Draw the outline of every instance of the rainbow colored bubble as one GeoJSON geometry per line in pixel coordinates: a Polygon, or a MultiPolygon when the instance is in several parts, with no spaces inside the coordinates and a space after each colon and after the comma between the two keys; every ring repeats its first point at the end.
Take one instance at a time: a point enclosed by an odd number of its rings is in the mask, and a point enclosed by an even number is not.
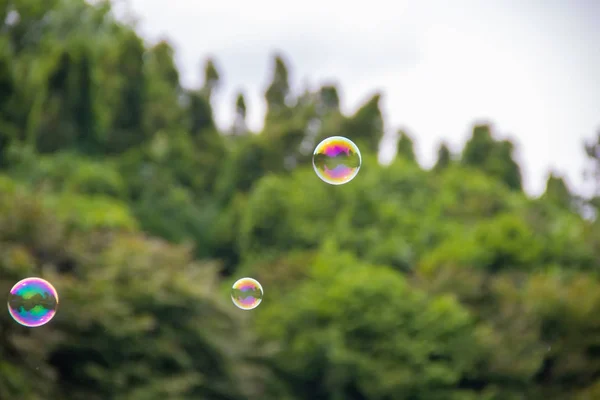
{"type": "Polygon", "coordinates": [[[235,306],[243,310],[251,310],[257,307],[262,302],[263,294],[263,289],[260,283],[255,279],[246,277],[238,280],[233,284],[231,291],[231,298],[235,306]]]}
{"type": "Polygon", "coordinates": [[[362,158],[359,150],[355,143],[345,137],[335,136],[324,140],[317,145],[313,154],[313,167],[318,177],[326,183],[334,185],[341,185],[350,182],[358,173],[362,162],[362,158]]]}
{"type": "Polygon", "coordinates": [[[15,284],[10,291],[7,304],[9,313],[14,320],[20,324],[27,327],[37,327],[47,324],[55,315],[58,307],[59,299],[56,289],[47,281],[43,279],[35,277],[31,277],[22,280],[15,284]]]}

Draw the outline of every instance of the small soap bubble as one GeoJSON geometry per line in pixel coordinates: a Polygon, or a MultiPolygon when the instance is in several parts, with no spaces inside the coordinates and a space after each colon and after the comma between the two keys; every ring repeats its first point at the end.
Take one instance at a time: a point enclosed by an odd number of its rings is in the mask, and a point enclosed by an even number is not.
{"type": "Polygon", "coordinates": [[[55,316],[58,306],[59,300],[57,291],[49,282],[43,279],[35,277],[31,277],[22,280],[15,284],[10,291],[7,304],[10,315],[15,321],[24,326],[29,327],[39,327],[49,322],[55,316]]]}
{"type": "Polygon", "coordinates": [[[263,289],[260,283],[254,279],[246,277],[238,280],[233,284],[231,291],[231,297],[234,305],[243,310],[251,310],[257,307],[262,302],[263,294],[263,289]]]}
{"type": "Polygon", "coordinates": [[[340,185],[350,182],[358,173],[361,166],[362,158],[359,150],[355,143],[345,137],[335,136],[326,139],[319,143],[315,149],[313,155],[313,167],[318,177],[326,183],[334,185],[340,185]]]}

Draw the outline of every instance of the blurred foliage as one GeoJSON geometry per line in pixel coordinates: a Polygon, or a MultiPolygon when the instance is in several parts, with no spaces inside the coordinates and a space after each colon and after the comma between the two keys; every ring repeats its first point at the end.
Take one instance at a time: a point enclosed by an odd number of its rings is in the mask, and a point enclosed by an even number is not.
{"type": "MultiPolygon", "coordinates": [[[[512,142],[499,139],[491,126],[476,124],[462,152],[454,153],[441,143],[435,167],[428,171],[418,164],[411,135],[398,130],[397,155],[389,165],[379,165],[376,158],[385,129],[377,92],[351,115],[342,114],[337,86],[330,84],[295,94],[290,67],[282,54],[273,55],[271,82],[263,93],[268,107],[262,132],[250,132],[245,122],[249,105],[243,91],[235,99],[235,120],[223,131],[215,125],[212,101],[223,76],[215,59],[204,60],[200,88],[182,88],[169,42],[146,44],[132,27],[114,19],[109,2],[15,0],[0,2],[0,291],[7,293],[15,282],[27,276],[42,276],[56,285],[61,301],[55,320],[43,327],[27,330],[0,312],[0,399],[145,400],[159,399],[258,400],[471,400],[600,399],[600,222],[595,218],[600,201],[574,195],[560,176],[551,173],[544,195],[534,199],[524,194],[512,142]],[[347,136],[358,144],[364,157],[361,172],[350,184],[334,187],[322,183],[311,169],[311,153],[318,141],[333,135],[347,136]],[[234,308],[228,298],[229,285],[243,275],[257,278],[266,290],[263,304],[248,313],[234,308]]],[[[586,145],[591,180],[600,177],[600,140],[586,145]]]]}

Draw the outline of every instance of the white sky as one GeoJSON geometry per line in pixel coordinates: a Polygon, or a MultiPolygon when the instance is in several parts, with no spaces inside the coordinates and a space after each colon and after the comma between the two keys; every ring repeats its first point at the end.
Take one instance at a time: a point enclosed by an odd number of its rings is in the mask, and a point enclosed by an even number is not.
{"type": "MultiPolygon", "coordinates": [[[[585,163],[583,141],[592,137],[600,127],[600,0],[497,0],[439,0],[407,1],[375,0],[351,2],[344,0],[305,0],[299,1],[245,0],[129,0],[130,8],[139,18],[139,30],[150,42],[167,37],[175,47],[184,86],[195,86],[201,84],[202,64],[207,56],[214,56],[225,85],[217,99],[216,115],[218,124],[225,129],[232,122],[235,94],[240,88],[246,93],[249,110],[249,125],[254,130],[260,130],[264,113],[263,93],[269,81],[273,51],[282,50],[291,69],[291,83],[299,90],[307,83],[313,86],[326,82],[339,83],[343,111],[352,114],[376,89],[384,92],[382,105],[388,132],[404,127],[415,140],[417,153],[423,166],[433,165],[439,141],[447,140],[455,151],[462,147],[475,121],[492,121],[498,137],[509,137],[516,142],[527,191],[534,194],[543,191],[548,170],[553,170],[566,176],[571,187],[583,190],[582,173],[585,163]]],[[[383,152],[388,156],[396,150],[389,148],[383,152]]]]}

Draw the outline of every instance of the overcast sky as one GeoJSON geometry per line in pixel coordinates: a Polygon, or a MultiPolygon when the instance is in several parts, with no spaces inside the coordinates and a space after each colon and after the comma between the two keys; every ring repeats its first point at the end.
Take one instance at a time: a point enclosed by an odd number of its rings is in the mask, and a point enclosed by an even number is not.
{"type": "Polygon", "coordinates": [[[582,173],[585,163],[582,141],[592,137],[600,127],[600,0],[433,1],[373,0],[352,2],[345,0],[304,0],[300,1],[244,0],[129,0],[129,7],[139,18],[139,30],[150,42],[166,37],[174,44],[184,86],[200,85],[202,63],[207,56],[214,56],[225,86],[217,99],[216,120],[225,129],[231,123],[235,93],[241,89],[246,93],[249,110],[249,125],[254,130],[260,130],[264,114],[263,92],[269,80],[273,50],[281,50],[289,62],[292,84],[298,91],[306,84],[313,86],[326,82],[339,83],[343,111],[351,113],[378,89],[384,93],[382,104],[388,132],[404,127],[415,140],[418,157],[424,166],[433,165],[438,143],[445,139],[455,151],[462,147],[475,121],[492,121],[498,138],[512,138],[516,143],[527,191],[536,194],[544,190],[546,175],[551,170],[564,174],[572,187],[582,189],[582,173]]]}

